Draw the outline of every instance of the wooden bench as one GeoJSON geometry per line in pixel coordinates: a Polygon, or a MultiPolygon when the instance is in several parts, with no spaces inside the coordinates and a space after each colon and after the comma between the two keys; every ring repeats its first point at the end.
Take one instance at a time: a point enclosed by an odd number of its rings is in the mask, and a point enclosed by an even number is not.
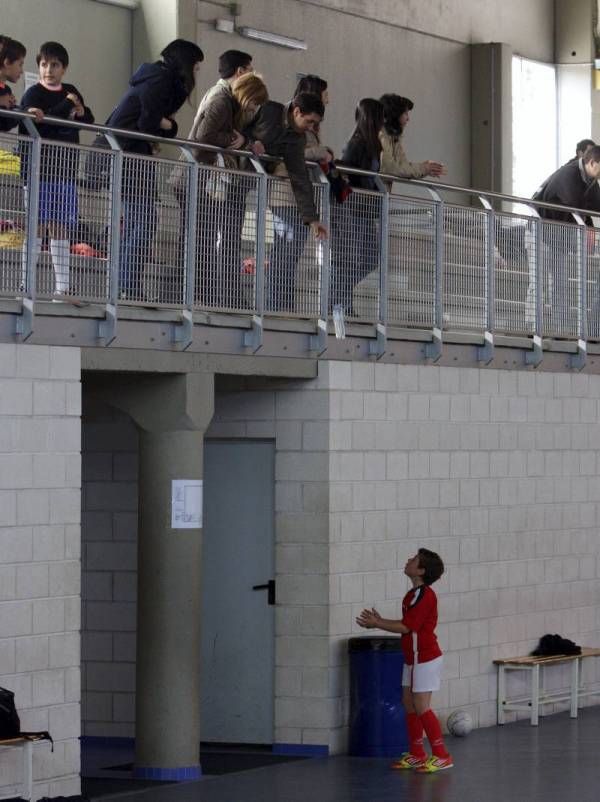
{"type": "Polygon", "coordinates": [[[600,656],[600,648],[582,647],[581,655],[528,656],[494,659],[494,664],[498,666],[498,685],[497,722],[500,726],[505,723],[505,711],[526,711],[531,713],[531,726],[538,726],[541,705],[570,700],[570,718],[576,718],[578,714],[578,702],[581,697],[600,694],[600,690],[582,690],[581,685],[581,663],[584,658],[600,656]],[[571,663],[569,690],[545,691],[543,685],[543,669],[550,665],[571,663]],[[506,674],[508,670],[531,671],[531,688],[528,696],[511,700],[506,697],[506,674]]]}
{"type": "MultiPolygon", "coordinates": [[[[33,736],[26,738],[22,737],[18,737],[6,739],[0,739],[0,750],[8,749],[18,747],[22,748],[23,762],[23,768],[22,789],[20,793],[23,799],[31,800],[33,795],[33,769],[32,765],[33,753],[33,744],[45,739],[38,737],[33,736]]],[[[0,796],[0,800],[13,798],[16,794],[13,792],[0,796]]]]}

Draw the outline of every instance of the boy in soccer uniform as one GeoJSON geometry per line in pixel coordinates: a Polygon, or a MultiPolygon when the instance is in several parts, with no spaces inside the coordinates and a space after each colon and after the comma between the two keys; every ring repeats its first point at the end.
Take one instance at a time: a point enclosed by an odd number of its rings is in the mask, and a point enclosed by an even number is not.
{"type": "Polygon", "coordinates": [[[451,768],[454,762],[445,747],[439,720],[430,707],[432,692],[439,690],[443,657],[435,633],[437,622],[437,596],[430,586],[443,574],[444,566],[440,557],[434,552],[421,548],[416,555],[406,562],[404,572],[414,585],[402,601],[402,620],[383,619],[375,609],[369,610],[365,609],[356,620],[360,627],[369,629],[376,628],[402,635],[401,642],[404,657],[403,684],[403,702],[406,712],[410,751],[404,754],[391,765],[396,769],[414,769],[421,773],[432,773],[451,768]],[[433,754],[429,758],[423,747],[423,731],[427,734],[433,754]]]}
{"type": "MultiPolygon", "coordinates": [[[[48,229],[50,237],[50,248],[55,277],[55,295],[62,296],[68,294],[70,287],[70,248],[69,233],[78,223],[78,202],[76,185],[79,163],[79,155],[76,149],[64,148],[59,151],[48,145],[42,145],[42,162],[40,172],[39,215],[40,230],[36,245],[36,261],[41,247],[43,230],[48,229]]],[[[21,109],[36,115],[38,121],[45,115],[92,124],[95,119],[76,87],[62,81],[69,64],[68,51],[58,42],[47,42],[42,45],[36,58],[40,80],[26,91],[21,100],[21,109]]],[[[39,121],[37,126],[42,139],[75,144],[79,143],[79,130],[74,127],[55,125],[39,121]]],[[[28,165],[27,150],[22,151],[22,178],[27,181],[28,165]]],[[[26,253],[24,248],[23,257],[23,284],[25,283],[26,253]]],[[[19,130],[24,134],[28,132],[22,123],[19,130]]]]}

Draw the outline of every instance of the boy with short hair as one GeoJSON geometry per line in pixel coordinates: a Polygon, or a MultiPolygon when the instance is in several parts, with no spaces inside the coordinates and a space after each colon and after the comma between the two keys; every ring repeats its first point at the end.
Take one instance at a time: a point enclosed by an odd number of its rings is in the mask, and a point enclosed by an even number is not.
{"type": "MultiPolygon", "coordinates": [[[[69,229],[75,227],[78,221],[78,202],[76,184],[79,162],[79,153],[74,149],[61,149],[59,153],[50,146],[43,146],[40,179],[39,208],[39,224],[42,229],[47,228],[50,236],[50,248],[55,275],[55,294],[65,296],[69,291],[69,274],[70,252],[69,229]]],[[[21,109],[37,115],[44,115],[88,123],[94,123],[93,113],[85,105],[81,93],[71,84],[63,83],[63,78],[69,63],[68,51],[58,42],[47,42],[42,45],[36,58],[39,71],[39,82],[27,90],[21,99],[21,109]]],[[[79,132],[77,128],[38,122],[37,126],[42,138],[62,142],[79,144],[79,132]]],[[[28,168],[27,159],[23,159],[22,172],[26,181],[28,168]]],[[[35,261],[40,253],[42,238],[37,238],[35,261]]],[[[26,253],[24,249],[23,260],[23,283],[25,283],[26,265],[26,253]]],[[[22,124],[21,133],[28,133],[22,124]]]]}
{"type": "Polygon", "coordinates": [[[414,769],[421,773],[432,773],[451,768],[454,762],[445,747],[440,722],[430,706],[432,692],[440,689],[443,656],[435,634],[437,622],[437,596],[430,586],[445,572],[443,562],[437,553],[421,547],[417,554],[406,561],[404,572],[411,581],[413,587],[405,596],[402,603],[402,620],[383,619],[375,609],[364,610],[356,620],[358,625],[366,629],[377,628],[402,635],[401,642],[405,661],[402,680],[403,690],[403,703],[405,707],[409,737],[409,750],[391,765],[396,769],[414,769]],[[423,746],[423,731],[427,734],[433,754],[428,758],[423,746]]]}

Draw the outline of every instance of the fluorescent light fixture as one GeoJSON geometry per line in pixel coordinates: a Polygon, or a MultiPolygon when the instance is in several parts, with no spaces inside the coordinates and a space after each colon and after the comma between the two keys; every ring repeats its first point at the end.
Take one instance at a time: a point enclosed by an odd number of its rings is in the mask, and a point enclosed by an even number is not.
{"type": "Polygon", "coordinates": [[[138,8],[140,4],[140,0],[96,0],[94,1],[115,6],[131,10],[134,10],[138,8]]]}
{"type": "Polygon", "coordinates": [[[244,37],[261,41],[293,49],[302,50],[307,50],[307,44],[305,41],[278,34],[243,26],[237,29],[239,34],[244,37]]]}

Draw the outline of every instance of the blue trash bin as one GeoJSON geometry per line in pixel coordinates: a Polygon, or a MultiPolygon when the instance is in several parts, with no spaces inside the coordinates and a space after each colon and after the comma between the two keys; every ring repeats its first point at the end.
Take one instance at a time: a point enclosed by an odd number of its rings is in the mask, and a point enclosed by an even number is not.
{"type": "Polygon", "coordinates": [[[348,644],[350,671],[350,699],[349,754],[354,756],[373,757],[395,757],[408,750],[408,738],[404,708],[402,704],[402,674],[404,662],[399,637],[360,637],[350,638],[348,644]]]}

